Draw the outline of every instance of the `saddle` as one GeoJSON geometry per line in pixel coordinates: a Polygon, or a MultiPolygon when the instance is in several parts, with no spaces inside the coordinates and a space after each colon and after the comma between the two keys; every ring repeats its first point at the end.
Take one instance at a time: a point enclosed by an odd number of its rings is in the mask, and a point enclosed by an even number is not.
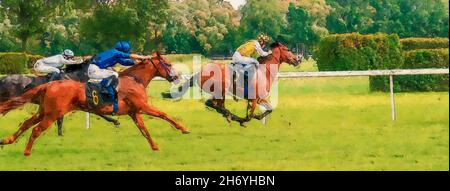
{"type": "Polygon", "coordinates": [[[118,84],[118,82],[114,82],[114,77],[105,79],[100,82],[96,81],[90,81],[86,82],[86,90],[85,88],[86,97],[89,109],[97,109],[105,106],[112,105],[114,106],[114,109],[113,114],[117,113],[117,96],[118,98],[117,91],[115,91],[115,89],[118,84]],[[113,89],[113,91],[110,90],[113,89]]]}

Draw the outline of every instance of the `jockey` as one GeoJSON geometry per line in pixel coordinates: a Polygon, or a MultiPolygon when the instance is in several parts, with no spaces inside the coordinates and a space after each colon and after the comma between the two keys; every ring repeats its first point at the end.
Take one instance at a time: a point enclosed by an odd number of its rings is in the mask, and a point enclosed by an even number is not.
{"type": "MultiPolygon", "coordinates": [[[[107,88],[108,92],[113,99],[118,99],[115,97],[116,91],[116,87],[118,84],[118,78],[119,74],[111,68],[117,63],[126,66],[131,66],[135,64],[135,60],[147,60],[152,58],[149,56],[144,56],[130,53],[131,47],[129,43],[125,41],[121,41],[116,43],[115,48],[111,49],[99,54],[93,58],[89,66],[88,71],[88,75],[90,79],[102,80],[101,83],[102,86],[107,88]]],[[[115,114],[117,110],[117,102],[114,107],[115,114]]]]}
{"type": "Polygon", "coordinates": [[[240,84],[244,85],[244,97],[247,97],[248,93],[248,84],[252,79],[255,72],[255,66],[256,68],[260,65],[257,59],[259,56],[264,57],[271,55],[272,51],[270,50],[267,52],[263,50],[270,38],[264,34],[260,34],[257,40],[251,40],[242,45],[237,49],[232,58],[232,62],[234,65],[238,65],[243,68],[241,69],[234,68],[235,72],[237,70],[238,76],[234,80],[241,82],[240,84]],[[244,81],[242,84],[242,79],[244,81]]]}
{"type": "Polygon", "coordinates": [[[258,40],[251,40],[240,46],[234,54],[232,58],[233,63],[237,64],[248,65],[253,64],[256,66],[260,65],[259,64],[258,60],[256,58],[260,56],[265,57],[273,53],[270,50],[267,52],[262,49],[265,48],[265,47],[270,38],[267,36],[263,34],[259,35],[258,40]]]}
{"type": "Polygon", "coordinates": [[[34,65],[34,69],[35,71],[45,73],[50,75],[50,81],[56,80],[60,80],[61,78],[61,74],[60,76],[61,71],[60,69],[65,65],[80,64],[84,61],[82,60],[72,60],[74,59],[74,55],[73,51],[72,51],[68,49],[64,50],[62,54],[60,54],[53,56],[37,60],[35,64],[34,65]]]}

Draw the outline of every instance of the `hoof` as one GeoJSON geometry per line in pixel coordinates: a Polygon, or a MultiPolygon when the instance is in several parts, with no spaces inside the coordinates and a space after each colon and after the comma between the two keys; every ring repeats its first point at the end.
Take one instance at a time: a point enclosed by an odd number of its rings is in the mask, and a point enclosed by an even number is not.
{"type": "Polygon", "coordinates": [[[185,134],[189,134],[192,133],[188,130],[183,130],[182,133],[185,134]]]}
{"type": "Polygon", "coordinates": [[[24,154],[24,156],[28,157],[32,154],[29,152],[25,151],[24,154]]]}
{"type": "Polygon", "coordinates": [[[0,140],[0,145],[7,145],[13,143],[14,138],[13,137],[10,137],[0,140]]]}
{"type": "Polygon", "coordinates": [[[161,150],[157,147],[153,148],[152,146],[152,150],[155,152],[157,152],[161,150]]]}
{"type": "Polygon", "coordinates": [[[232,121],[232,117],[230,116],[225,116],[226,119],[228,123],[231,123],[232,121]]]}

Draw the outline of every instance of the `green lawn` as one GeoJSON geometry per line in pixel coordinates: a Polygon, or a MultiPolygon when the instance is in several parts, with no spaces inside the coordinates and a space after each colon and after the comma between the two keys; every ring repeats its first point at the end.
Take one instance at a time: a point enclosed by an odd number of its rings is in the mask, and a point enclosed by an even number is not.
{"type": "MultiPolygon", "coordinates": [[[[162,150],[158,152],[151,151],[148,144],[128,117],[119,117],[122,124],[118,129],[107,123],[92,116],[92,126],[89,130],[85,128],[84,113],[76,112],[67,116],[65,123],[65,137],[58,137],[54,126],[38,140],[29,159],[22,155],[30,131],[15,144],[1,147],[0,152],[0,170],[444,170],[449,171],[449,92],[431,93],[406,93],[396,94],[398,121],[392,122],[390,118],[390,104],[389,95],[385,93],[370,93],[368,89],[368,77],[344,78],[284,79],[280,81],[278,106],[265,125],[257,121],[250,122],[247,128],[242,128],[235,124],[230,125],[219,115],[206,109],[201,100],[184,100],[177,103],[161,99],[159,94],[171,86],[166,82],[152,82],[149,88],[152,104],[179,120],[192,131],[190,135],[184,135],[174,130],[164,121],[145,117],[146,125],[155,140],[162,150]]],[[[28,105],[25,109],[14,111],[0,118],[0,137],[4,137],[16,131],[18,126],[29,114],[33,107],[28,105]]],[[[232,111],[243,115],[245,102],[234,103],[231,99],[228,104],[232,111]]],[[[313,70],[313,63],[306,63],[301,70],[313,70]]],[[[291,70],[288,66],[282,69],[291,70]]]]}

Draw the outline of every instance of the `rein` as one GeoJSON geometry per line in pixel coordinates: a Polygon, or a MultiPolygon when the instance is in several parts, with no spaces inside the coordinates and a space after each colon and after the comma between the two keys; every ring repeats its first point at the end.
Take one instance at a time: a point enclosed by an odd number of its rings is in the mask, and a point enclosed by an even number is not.
{"type": "MultiPolygon", "coordinates": [[[[131,72],[128,73],[123,76],[128,76],[134,78],[135,81],[141,84],[145,85],[143,80],[138,76],[131,72]]],[[[158,56],[157,58],[161,66],[162,65],[165,71],[168,76],[170,74],[170,70],[166,64],[166,63],[162,61],[158,56]]],[[[149,60],[153,66],[156,70],[156,74],[161,75],[162,77],[162,72],[161,74],[160,69],[155,62],[153,60],[154,56],[153,58],[149,60]]],[[[138,64],[146,64],[143,61],[138,64]]]]}

